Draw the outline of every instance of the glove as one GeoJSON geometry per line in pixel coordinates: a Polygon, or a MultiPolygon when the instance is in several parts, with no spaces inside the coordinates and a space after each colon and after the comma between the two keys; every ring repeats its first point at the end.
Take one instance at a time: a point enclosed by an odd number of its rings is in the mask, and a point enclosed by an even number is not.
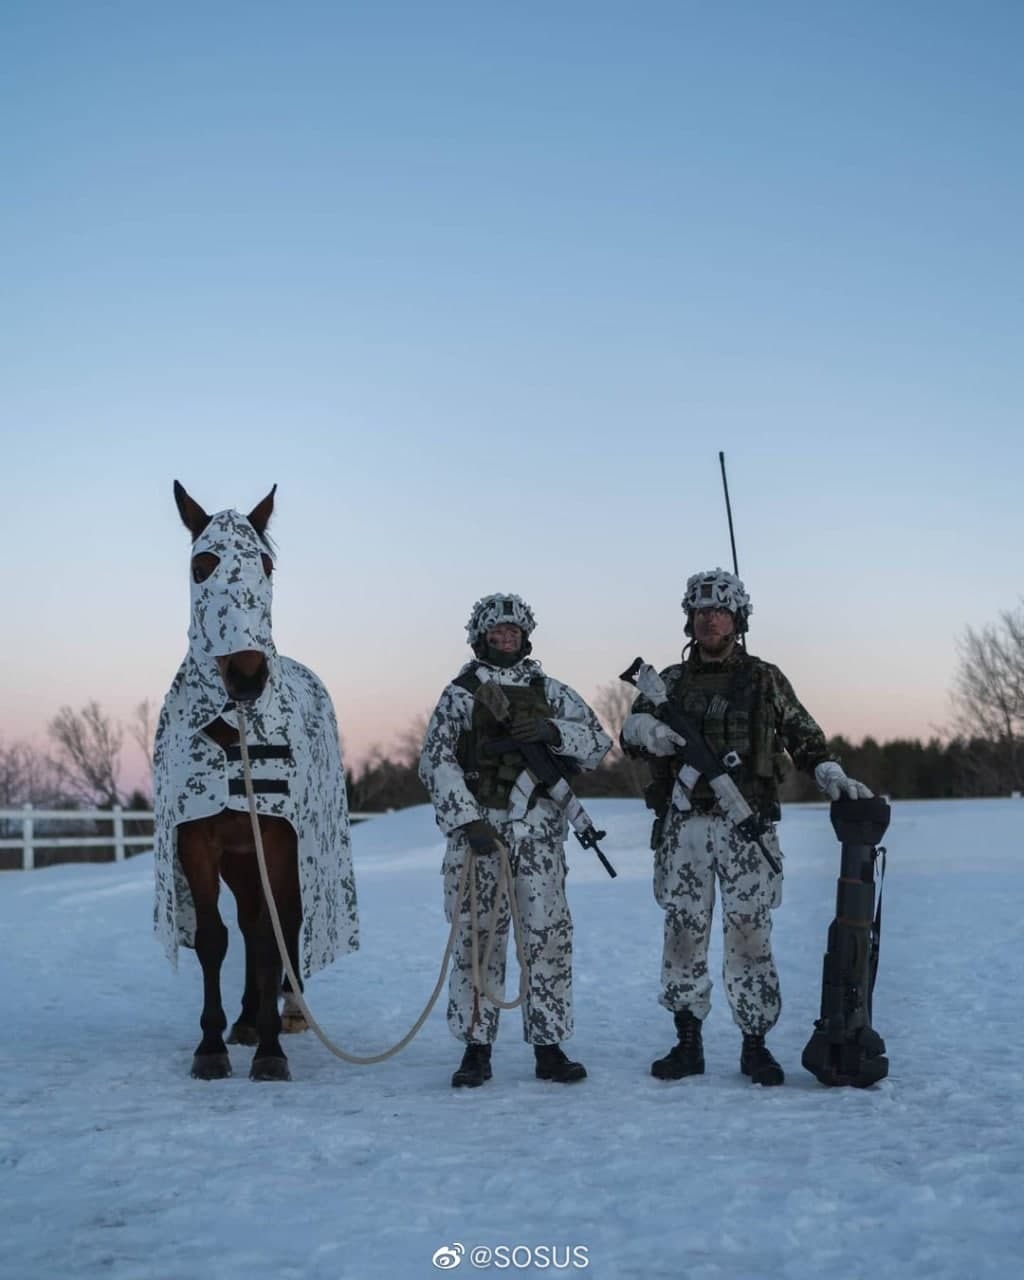
{"type": "Polygon", "coordinates": [[[686,745],[686,740],[666,724],[656,719],[645,735],[645,748],[649,754],[656,756],[670,756],[686,745]]]}
{"type": "Polygon", "coordinates": [[[475,819],[459,828],[466,838],[474,855],[486,855],[496,851],[500,840],[498,833],[487,821],[480,819],[475,819]]]}
{"type": "Polygon", "coordinates": [[[510,736],[520,743],[532,743],[536,742],[556,746],[561,745],[561,736],[557,727],[551,720],[542,718],[535,718],[510,726],[509,730],[510,736]]]}
{"type": "Polygon", "coordinates": [[[814,775],[819,789],[833,801],[839,800],[842,794],[852,799],[862,799],[871,798],[873,793],[866,785],[847,776],[840,765],[834,761],[824,761],[815,768],[814,775]]]}
{"type": "Polygon", "coordinates": [[[654,756],[671,756],[685,745],[685,740],[660,719],[648,713],[633,713],[627,718],[623,727],[621,738],[624,745],[635,748],[654,756]]]}

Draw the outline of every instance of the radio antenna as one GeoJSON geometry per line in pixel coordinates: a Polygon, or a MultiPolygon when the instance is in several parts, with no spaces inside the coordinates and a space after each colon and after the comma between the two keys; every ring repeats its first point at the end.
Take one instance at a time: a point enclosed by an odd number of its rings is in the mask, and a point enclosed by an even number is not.
{"type": "Polygon", "coordinates": [[[739,577],[738,565],[730,498],[727,477],[724,452],[719,451],[719,457],[728,521],[734,573],[739,577]]]}

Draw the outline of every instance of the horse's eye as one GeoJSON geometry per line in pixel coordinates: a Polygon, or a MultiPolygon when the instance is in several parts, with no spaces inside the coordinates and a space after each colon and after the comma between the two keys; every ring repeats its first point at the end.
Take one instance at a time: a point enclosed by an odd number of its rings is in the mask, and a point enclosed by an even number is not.
{"type": "Polygon", "coordinates": [[[274,566],[271,558],[268,554],[260,553],[265,574],[269,579],[273,572],[274,566]]]}
{"type": "Polygon", "coordinates": [[[206,580],[213,572],[219,564],[219,557],[211,553],[200,553],[192,558],[192,577],[197,584],[206,580]]]}

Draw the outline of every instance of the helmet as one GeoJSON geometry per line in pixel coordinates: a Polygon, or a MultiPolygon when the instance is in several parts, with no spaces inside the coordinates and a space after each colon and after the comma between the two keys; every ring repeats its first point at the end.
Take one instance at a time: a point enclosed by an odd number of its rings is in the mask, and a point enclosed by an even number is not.
{"type": "Polygon", "coordinates": [[[738,576],[721,568],[717,568],[692,575],[688,580],[682,604],[687,616],[686,635],[692,634],[692,617],[695,610],[702,608],[725,608],[734,615],[737,633],[742,634],[746,631],[749,617],[753,610],[752,604],[742,581],[738,576]]]}
{"type": "Polygon", "coordinates": [[[523,633],[524,642],[536,626],[536,621],[531,607],[516,594],[495,593],[478,600],[473,607],[466,629],[470,645],[475,647],[490,629],[501,623],[508,623],[518,626],[523,633]]]}

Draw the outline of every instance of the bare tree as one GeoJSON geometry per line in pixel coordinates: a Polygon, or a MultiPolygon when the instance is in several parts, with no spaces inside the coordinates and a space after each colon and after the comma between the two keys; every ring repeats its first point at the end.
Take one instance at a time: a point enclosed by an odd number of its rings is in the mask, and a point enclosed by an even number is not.
{"type": "Polygon", "coordinates": [[[122,798],[119,783],[119,759],[123,741],[123,731],[119,723],[110,719],[102,710],[95,700],[78,712],[65,705],[48,725],[48,732],[57,749],[53,764],[63,784],[76,796],[94,804],[121,804],[122,798]]]}
{"type": "Polygon", "coordinates": [[[1013,788],[1021,788],[1024,762],[1024,607],[1023,603],[1016,611],[1003,611],[998,622],[977,631],[969,627],[958,642],[959,662],[951,695],[957,732],[967,739],[983,739],[1000,745],[1005,751],[1011,775],[1008,781],[1013,788]]]}
{"type": "Polygon", "coordinates": [[[155,732],[155,708],[148,698],[136,706],[129,730],[132,739],[139,749],[147,763],[150,783],[149,791],[151,797],[154,791],[153,778],[153,747],[155,732]]]}
{"type": "Polygon", "coordinates": [[[27,803],[45,807],[56,807],[65,802],[51,763],[37,748],[22,742],[15,742],[8,745],[0,743],[0,807],[19,807],[27,803]]]}
{"type": "Polygon", "coordinates": [[[616,680],[607,683],[599,688],[594,699],[594,708],[605,727],[612,736],[613,746],[594,777],[617,778],[614,794],[642,795],[649,780],[649,772],[646,765],[634,757],[625,755],[619,744],[619,737],[626,719],[630,713],[637,694],[636,689],[622,680],[616,680]]]}
{"type": "Polygon", "coordinates": [[[15,743],[8,746],[0,742],[0,807],[11,807],[25,802],[24,767],[21,744],[15,743]]]}
{"type": "Polygon", "coordinates": [[[395,762],[403,767],[414,769],[418,768],[429,721],[429,713],[425,711],[416,715],[406,728],[395,737],[393,751],[395,762]]]}
{"type": "Polygon", "coordinates": [[[613,738],[613,747],[610,756],[621,751],[618,741],[624,722],[630,713],[637,694],[636,689],[622,680],[616,680],[600,686],[594,699],[594,707],[600,719],[613,738]]]}

